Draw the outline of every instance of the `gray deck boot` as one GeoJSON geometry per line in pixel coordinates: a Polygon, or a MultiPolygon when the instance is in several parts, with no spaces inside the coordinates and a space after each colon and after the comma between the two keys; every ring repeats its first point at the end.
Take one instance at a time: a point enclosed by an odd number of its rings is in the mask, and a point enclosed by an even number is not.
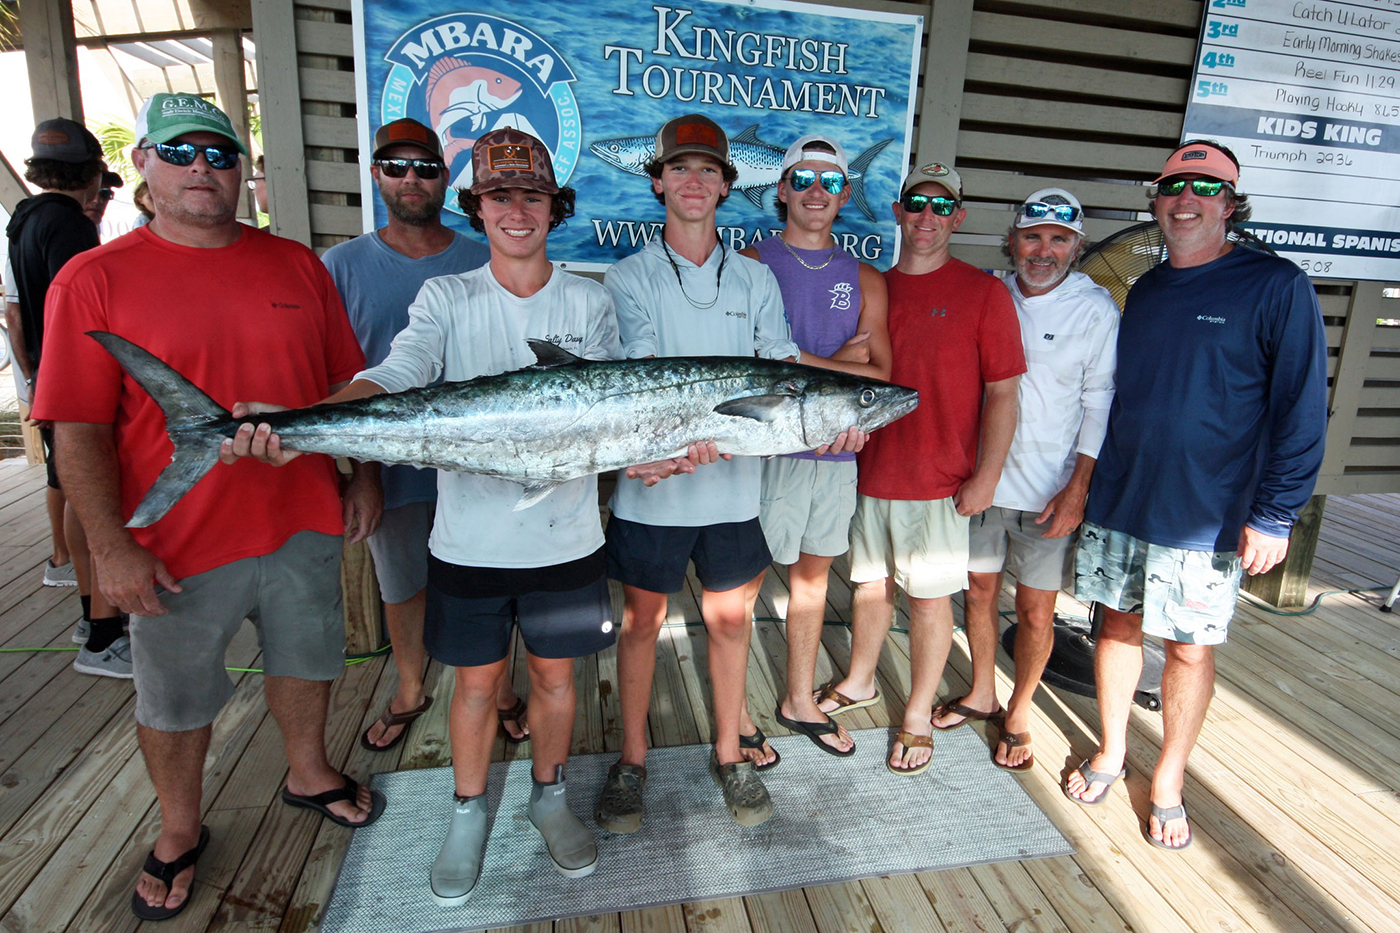
{"type": "Polygon", "coordinates": [[[556,781],[548,784],[533,783],[529,807],[529,819],[543,837],[556,868],[567,877],[582,877],[593,873],[597,863],[597,847],[591,832],[568,808],[562,765],[556,767],[556,781]]]}
{"type": "Polygon", "coordinates": [[[469,798],[457,798],[452,819],[440,851],[431,869],[430,888],[434,901],[445,906],[454,906],[464,902],[476,886],[480,873],[489,827],[485,793],[469,798]]]}

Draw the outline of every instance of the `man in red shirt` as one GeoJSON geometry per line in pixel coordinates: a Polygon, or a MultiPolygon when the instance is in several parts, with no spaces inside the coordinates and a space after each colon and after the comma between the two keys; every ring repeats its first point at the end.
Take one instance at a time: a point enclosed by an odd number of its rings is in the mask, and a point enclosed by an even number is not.
{"type": "Polygon", "coordinates": [[[69,261],[50,287],[48,332],[38,385],[64,384],[64,393],[38,391],[34,416],[55,422],[61,479],[87,533],[100,589],[117,607],[130,613],[138,738],[160,805],[161,832],[130,901],[140,919],[166,919],[188,904],[196,861],[209,839],[200,821],[203,767],[213,720],[234,689],[224,670],[224,651],[246,617],[259,627],[268,704],[282,731],[290,770],[282,799],[350,827],[366,825],[383,810],[384,798],[336,771],[325,758],[324,735],[330,681],[344,668],[344,639],[339,576],[342,531],[348,526],[362,539],[379,521],[378,483],[372,467],[357,468],[342,508],[333,461],[312,455],[281,471],[252,462],[215,467],[159,521],[128,531],[124,522],[172,456],[163,411],[86,332],[94,329],[119,334],[168,362],[225,407],[246,396],[301,407],[323,398],[362,368],[363,357],[328,272],[311,250],[236,222],[240,155],[247,155],[224,113],[196,96],[156,94],[139,114],[133,163],[147,183],[156,208],[151,224],[69,261]]]}
{"type": "MultiPolygon", "coordinates": [[[[965,218],[959,174],[941,162],[919,166],[905,178],[892,212],[903,236],[899,263],[887,273],[889,330],[893,355],[890,381],[920,390],[921,404],[914,412],[874,434],[858,457],[858,506],[852,525],[853,639],[851,668],[844,680],[822,687],[818,696],[821,710],[832,715],[878,702],[875,675],[880,650],[892,622],[896,584],[905,590],[910,608],[911,693],[886,767],[894,773],[911,776],[927,769],[932,759],[932,709],[953,633],[951,594],[967,587],[969,518],[989,508],[1016,427],[1018,380],[1026,368],[1014,304],[1000,280],[950,256],[949,240],[965,218]]],[[[975,711],[969,718],[987,718],[996,711],[975,711]]]]}

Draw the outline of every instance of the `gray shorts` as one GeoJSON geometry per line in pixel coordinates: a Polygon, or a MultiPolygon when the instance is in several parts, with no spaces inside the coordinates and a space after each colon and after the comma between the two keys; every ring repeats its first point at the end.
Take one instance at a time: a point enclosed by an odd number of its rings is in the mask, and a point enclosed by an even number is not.
{"type": "Polygon", "coordinates": [[[989,574],[1007,571],[1022,585],[1033,589],[1056,591],[1069,586],[1073,581],[1072,570],[1073,534],[1058,538],[1046,538],[1042,536],[1052,523],[1036,524],[1037,512],[1008,509],[993,506],[981,514],[971,517],[969,572],[989,574]]]}
{"type": "Polygon", "coordinates": [[[392,604],[406,602],[428,585],[428,541],[436,505],[432,502],[416,502],[383,512],[379,529],[366,540],[372,557],[382,599],[385,603],[392,604]]]}
{"type": "Polygon", "coordinates": [[[1084,603],[1097,602],[1122,612],[1143,615],[1143,633],[1186,644],[1211,645],[1224,643],[1236,605],[1242,576],[1242,565],[1236,551],[1216,552],[1154,545],[1123,533],[1085,522],[1081,529],[1075,568],[1075,597],[1084,603]]]}
{"type": "Polygon", "coordinates": [[[294,535],[272,554],[238,560],[180,581],[182,593],[157,590],[168,614],[156,617],[130,616],[130,628],[137,722],[149,728],[169,732],[188,731],[211,724],[235,688],[225,669],[225,650],[246,617],[256,626],[265,674],[309,680],[333,680],[344,670],[345,640],[340,573],[343,544],[341,537],[306,531],[294,535]]]}
{"type": "Polygon", "coordinates": [[[760,520],[773,560],[788,566],[797,562],[800,552],[822,557],[836,557],[848,551],[850,525],[856,504],[856,461],[829,461],[773,456],[763,462],[760,520]]]}

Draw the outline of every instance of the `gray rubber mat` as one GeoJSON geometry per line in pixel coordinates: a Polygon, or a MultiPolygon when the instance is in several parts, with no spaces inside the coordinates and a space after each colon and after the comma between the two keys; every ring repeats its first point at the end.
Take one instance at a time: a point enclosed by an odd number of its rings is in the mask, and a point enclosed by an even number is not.
{"type": "Polygon", "coordinates": [[[910,778],[889,773],[884,764],[891,733],[884,729],[856,730],[857,753],[847,760],[826,755],[800,735],[773,739],[783,761],[763,776],[775,804],[775,816],[758,827],[742,828],[730,819],[718,788],[706,770],[711,746],[666,747],[649,752],[646,823],[635,835],[615,836],[596,829],[592,807],[615,753],[575,757],[569,762],[568,791],[571,808],[597,833],[599,864],[592,876],[568,880],[556,871],[526,814],[531,784],[528,760],[491,765],[489,802],[493,823],[481,880],[466,904],[444,909],[431,900],[427,878],[451,817],[453,785],[450,768],[383,773],[372,782],[388,796],[388,809],[373,826],[355,831],[321,926],[323,933],[364,933],[472,930],[840,882],[857,878],[1071,854],[1074,849],[1011,776],[991,765],[985,741],[970,728],[937,734],[934,766],[910,778]]]}

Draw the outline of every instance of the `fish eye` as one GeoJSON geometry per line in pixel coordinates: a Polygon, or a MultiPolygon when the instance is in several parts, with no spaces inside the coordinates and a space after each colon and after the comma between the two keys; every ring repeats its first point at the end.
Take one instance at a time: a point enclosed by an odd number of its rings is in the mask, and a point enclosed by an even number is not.
{"type": "Polygon", "coordinates": [[[858,402],[861,407],[867,408],[873,405],[876,399],[876,393],[874,389],[866,387],[861,391],[858,402]]]}

